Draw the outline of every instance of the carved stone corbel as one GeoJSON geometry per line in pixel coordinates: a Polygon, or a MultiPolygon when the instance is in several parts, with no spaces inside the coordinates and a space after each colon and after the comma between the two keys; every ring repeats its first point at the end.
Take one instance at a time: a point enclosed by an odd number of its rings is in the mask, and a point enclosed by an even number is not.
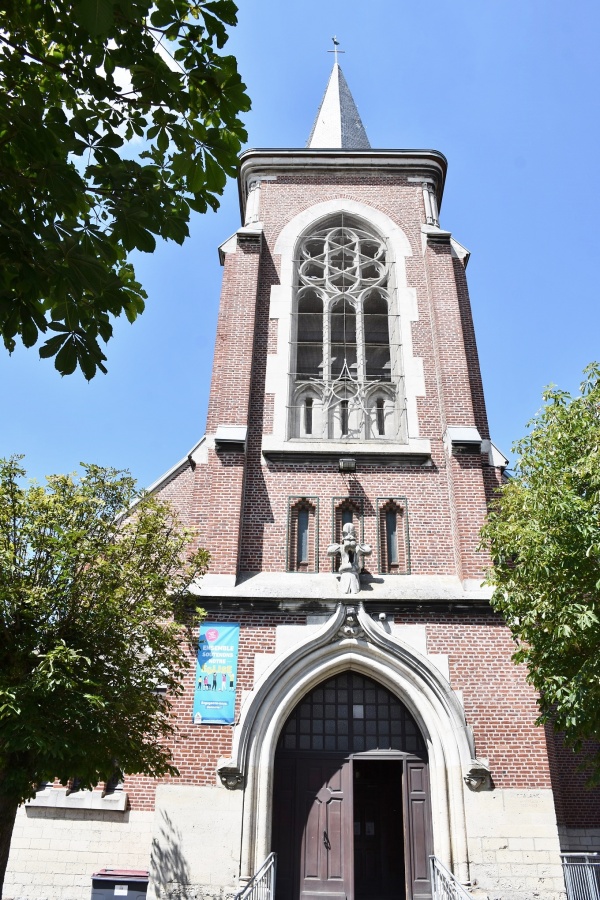
{"type": "Polygon", "coordinates": [[[353,606],[347,606],[345,609],[345,619],[336,636],[339,639],[358,638],[365,635],[363,629],[359,622],[357,609],[353,606]]]}
{"type": "Polygon", "coordinates": [[[243,788],[244,784],[244,777],[237,766],[230,764],[218,765],[217,772],[223,786],[229,790],[233,790],[243,788]]]}
{"type": "Polygon", "coordinates": [[[473,791],[490,790],[492,785],[491,778],[491,773],[488,766],[480,760],[473,759],[469,768],[463,777],[465,784],[473,791]]]}

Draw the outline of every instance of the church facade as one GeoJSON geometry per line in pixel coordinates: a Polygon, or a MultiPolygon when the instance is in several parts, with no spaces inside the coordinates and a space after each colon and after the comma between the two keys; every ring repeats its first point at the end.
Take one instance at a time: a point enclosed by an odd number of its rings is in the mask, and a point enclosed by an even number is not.
{"type": "Polygon", "coordinates": [[[240,158],[239,185],[243,226],[219,248],[224,273],[206,434],[192,451],[153,487],[172,503],[211,554],[210,572],[202,581],[198,600],[206,612],[198,656],[176,705],[178,735],[172,749],[180,778],[159,781],[128,775],[121,793],[42,791],[19,815],[7,881],[10,897],[85,897],[93,871],[106,867],[150,870],[149,897],[225,898],[250,879],[274,850],[277,854],[277,900],[430,900],[432,856],[476,896],[517,900],[564,896],[559,852],[592,850],[600,843],[600,805],[553,736],[536,726],[536,697],[512,659],[511,634],[490,607],[478,534],[494,490],[501,482],[506,461],[490,440],[466,279],[469,252],[438,221],[447,167],[443,154],[430,150],[373,150],[343,75],[336,62],[307,148],[248,150],[240,158]]]}

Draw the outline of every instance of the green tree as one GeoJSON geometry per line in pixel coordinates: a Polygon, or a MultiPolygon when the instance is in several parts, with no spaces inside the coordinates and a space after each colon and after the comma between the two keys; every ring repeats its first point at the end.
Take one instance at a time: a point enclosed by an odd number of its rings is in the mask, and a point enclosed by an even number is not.
{"type": "MultiPolygon", "coordinates": [[[[540,725],[549,722],[564,733],[567,744],[579,751],[587,740],[600,742],[600,367],[596,363],[587,367],[579,395],[574,396],[552,387],[544,392],[544,405],[529,425],[530,433],[513,447],[518,456],[514,477],[505,484],[483,530],[484,541],[489,544],[494,561],[489,580],[495,587],[492,604],[502,613],[518,645],[513,659],[528,666],[528,679],[539,693],[540,725]]],[[[600,750],[588,756],[592,778],[600,782],[600,750]]]]}
{"type": "Polygon", "coordinates": [[[180,528],[167,505],[155,497],[139,495],[129,475],[89,464],[80,478],[64,475],[49,476],[46,487],[23,483],[25,473],[16,459],[0,462],[0,897],[17,806],[35,793],[35,784],[58,777],[63,784],[76,775],[88,787],[123,771],[154,776],[175,773],[167,741],[174,731],[169,698],[181,694],[181,677],[190,660],[190,583],[204,572],[209,558],[205,550],[189,551],[190,535],[180,528]],[[155,691],[158,683],[167,687],[166,699],[155,691]],[[126,520],[122,510],[131,510],[132,502],[137,504],[126,520]]]}
{"type": "Polygon", "coordinates": [[[157,236],[182,243],[187,236],[190,212],[217,208],[228,175],[235,175],[238,154],[247,135],[237,114],[251,107],[233,57],[219,53],[228,39],[225,26],[235,26],[237,9],[233,0],[5,0],[0,11],[0,333],[9,352],[19,337],[27,348],[36,344],[41,333],[54,332],[40,348],[40,357],[54,357],[55,367],[65,376],[79,365],[87,379],[106,369],[100,341],[107,342],[112,334],[112,320],[123,312],[132,323],[143,309],[146,295],[128,259],[129,250],[154,251],[157,236]]]}

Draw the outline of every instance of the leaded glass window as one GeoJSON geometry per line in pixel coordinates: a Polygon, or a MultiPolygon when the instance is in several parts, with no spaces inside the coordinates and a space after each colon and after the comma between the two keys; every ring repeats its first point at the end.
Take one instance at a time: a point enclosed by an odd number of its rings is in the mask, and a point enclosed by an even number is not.
{"type": "Polygon", "coordinates": [[[320,225],[300,241],[297,254],[291,383],[290,436],[314,439],[337,439],[344,440],[383,439],[402,440],[403,398],[398,322],[392,287],[393,275],[385,241],[368,226],[341,214],[320,225]],[[307,415],[307,397],[310,401],[311,414],[307,415]]]}
{"type": "Polygon", "coordinates": [[[308,564],[308,540],[309,518],[309,512],[307,508],[298,509],[297,516],[297,561],[299,566],[308,564]]]}
{"type": "Polygon", "coordinates": [[[407,709],[391,692],[367,677],[351,671],[338,675],[321,684],[300,701],[286,722],[279,740],[278,748],[283,751],[331,751],[354,753],[376,750],[397,750],[426,759],[426,748],[417,724],[407,709]]]}
{"type": "Polygon", "coordinates": [[[397,522],[397,513],[396,509],[392,508],[387,510],[385,515],[386,519],[386,535],[387,559],[390,566],[398,564],[397,522]]]}
{"type": "Polygon", "coordinates": [[[288,571],[307,572],[313,572],[318,571],[318,519],[317,515],[318,503],[317,498],[297,498],[289,497],[287,547],[286,554],[288,571]]]}
{"type": "Polygon", "coordinates": [[[377,499],[378,508],[379,540],[379,571],[383,573],[396,574],[410,574],[410,552],[407,503],[405,498],[377,499]]]}

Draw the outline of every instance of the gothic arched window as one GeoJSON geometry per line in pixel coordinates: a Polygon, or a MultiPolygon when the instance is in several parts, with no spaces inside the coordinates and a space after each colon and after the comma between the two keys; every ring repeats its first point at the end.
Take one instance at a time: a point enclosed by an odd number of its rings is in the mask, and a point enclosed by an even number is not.
{"type": "Polygon", "coordinates": [[[302,498],[289,498],[288,520],[287,555],[287,570],[294,572],[318,572],[318,500],[314,498],[300,497],[302,498]]]}
{"type": "Polygon", "coordinates": [[[410,557],[406,500],[402,498],[392,498],[388,500],[378,500],[379,554],[379,569],[381,573],[396,574],[410,574],[410,557]]]}
{"type": "Polygon", "coordinates": [[[348,216],[340,215],[318,225],[298,245],[291,397],[290,437],[349,440],[382,439],[399,440],[402,404],[398,330],[390,286],[390,268],[385,241],[368,226],[348,216]]]}
{"type": "Polygon", "coordinates": [[[405,705],[386,688],[364,675],[350,671],[339,674],[318,685],[298,703],[284,725],[278,744],[278,751],[331,751],[360,753],[371,750],[396,750],[427,759],[427,748],[417,723],[405,705]]]}

